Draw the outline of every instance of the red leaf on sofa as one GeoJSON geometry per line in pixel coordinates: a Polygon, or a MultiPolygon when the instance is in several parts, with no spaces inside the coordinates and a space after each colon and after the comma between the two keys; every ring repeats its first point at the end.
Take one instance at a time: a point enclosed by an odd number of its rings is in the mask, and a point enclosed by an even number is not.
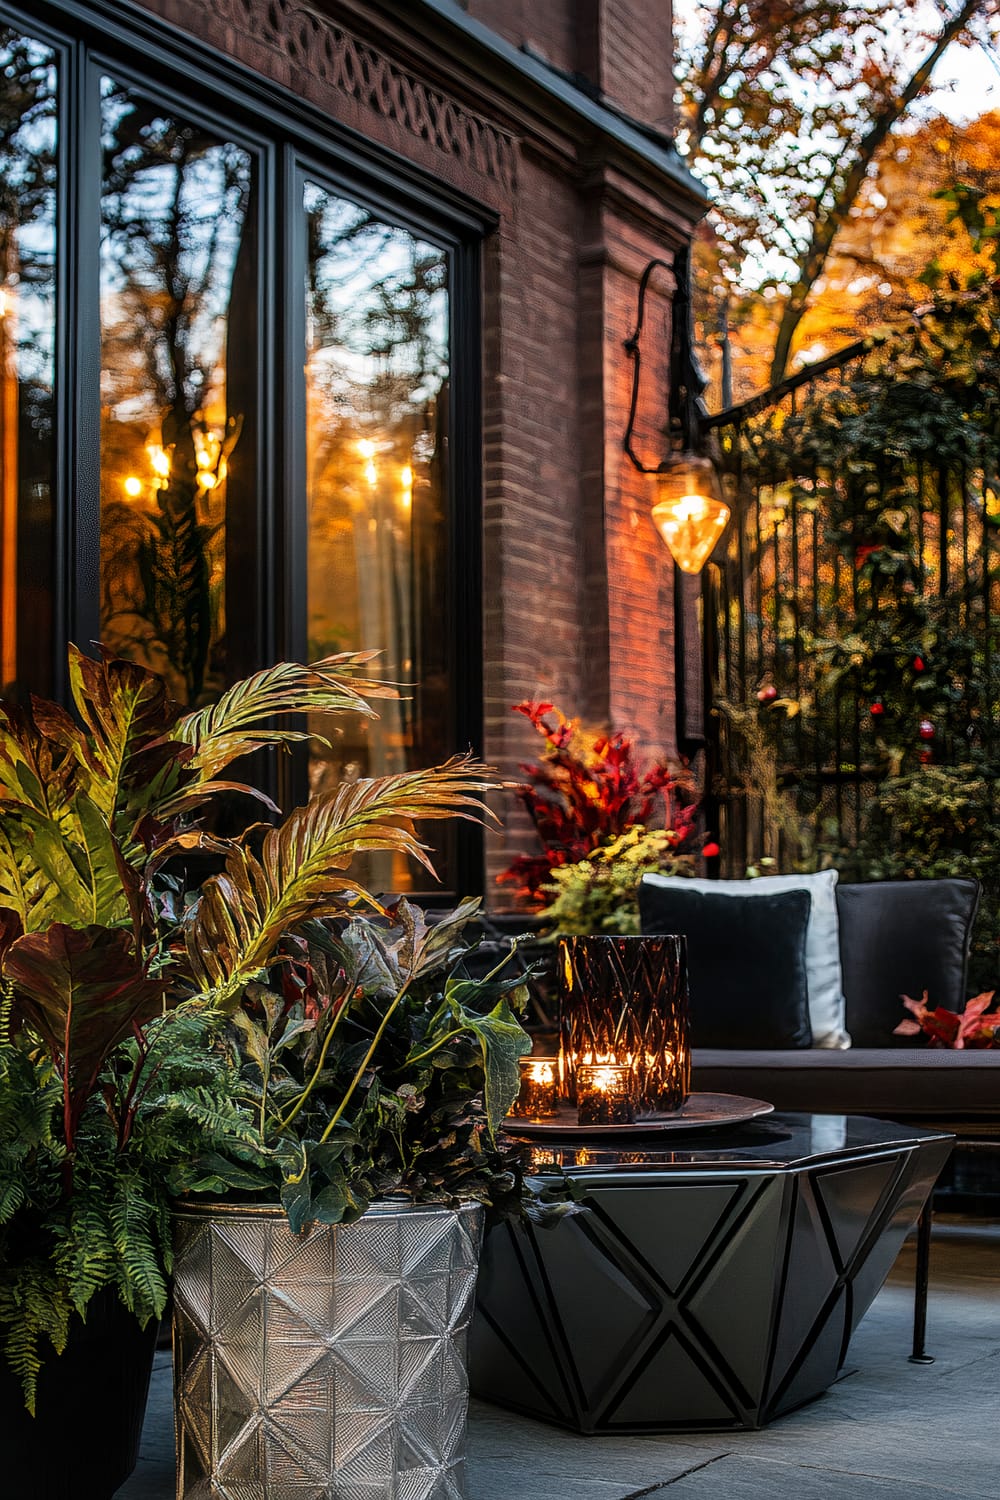
{"type": "Polygon", "coordinates": [[[904,1006],[911,1011],[915,1019],[904,1018],[895,1029],[895,1035],[914,1035],[923,1032],[928,1036],[929,1045],[957,1049],[979,1049],[1000,1048],[1000,1007],[992,1013],[988,1011],[995,992],[986,992],[967,1001],[963,1011],[956,1012],[940,1007],[932,1009],[928,1006],[928,992],[924,991],[922,1002],[906,996],[902,997],[904,1006]]]}

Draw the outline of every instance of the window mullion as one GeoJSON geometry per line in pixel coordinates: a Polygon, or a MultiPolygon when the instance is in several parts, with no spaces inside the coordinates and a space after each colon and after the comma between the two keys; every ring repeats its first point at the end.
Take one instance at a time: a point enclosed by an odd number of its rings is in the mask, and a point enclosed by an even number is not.
{"type": "MultiPolygon", "coordinates": [[[[85,648],[98,637],[100,628],[100,327],[99,288],[101,161],[99,75],[81,44],[66,54],[60,104],[58,220],[59,224],[57,428],[58,433],[56,530],[57,572],[63,587],[56,589],[56,642],[71,638],[85,648]]],[[[64,672],[64,660],[56,662],[57,677],[64,672]]]]}

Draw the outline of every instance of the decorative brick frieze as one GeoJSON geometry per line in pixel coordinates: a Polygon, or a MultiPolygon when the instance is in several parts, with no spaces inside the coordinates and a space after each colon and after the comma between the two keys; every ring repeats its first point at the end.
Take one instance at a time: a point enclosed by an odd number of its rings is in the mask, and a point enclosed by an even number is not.
{"type": "Polygon", "coordinates": [[[447,95],[425,83],[395,61],[311,7],[284,0],[212,0],[213,20],[248,36],[277,53],[294,69],[301,69],[348,98],[500,184],[508,195],[516,188],[516,143],[508,133],[447,95]]]}

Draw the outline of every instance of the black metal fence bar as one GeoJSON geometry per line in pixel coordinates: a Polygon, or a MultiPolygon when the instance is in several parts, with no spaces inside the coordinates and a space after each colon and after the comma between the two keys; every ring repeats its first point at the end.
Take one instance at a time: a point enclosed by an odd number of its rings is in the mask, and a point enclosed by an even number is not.
{"type": "MultiPolygon", "coordinates": [[[[876,510],[897,509],[914,549],[911,575],[916,593],[941,600],[946,634],[969,638],[991,682],[993,623],[1000,601],[994,534],[1000,527],[1000,501],[981,465],[912,459],[892,453],[866,475],[840,471],[814,458],[797,473],[776,468],[780,444],[766,445],[769,422],[777,432],[799,402],[846,378],[867,349],[860,343],[745,404],[708,418],[734,490],[734,517],[721,556],[707,568],[704,595],[707,687],[718,709],[709,717],[711,796],[722,841],[724,874],[740,874],[770,851],[777,855],[782,834],[759,774],[765,747],[751,742],[759,695],[807,701],[810,690],[809,658],[821,643],[849,639],[859,617],[878,620],[884,604],[877,570],[863,565],[873,545],[862,524],[868,496],[876,510]],[[831,497],[851,522],[838,528],[830,519],[831,497]]],[[[854,845],[879,772],[878,728],[884,705],[865,699],[846,674],[823,702],[808,701],[808,711],[789,717],[774,768],[778,787],[805,791],[838,845],[854,845]]],[[[959,763],[970,747],[935,729],[934,761],[959,763]]],[[[986,706],[973,730],[985,743],[994,732],[993,712],[986,706]]]]}

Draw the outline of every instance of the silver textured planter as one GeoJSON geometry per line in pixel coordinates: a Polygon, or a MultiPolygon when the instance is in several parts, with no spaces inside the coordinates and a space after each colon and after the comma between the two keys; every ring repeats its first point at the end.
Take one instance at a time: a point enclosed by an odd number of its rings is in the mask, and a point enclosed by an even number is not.
{"type": "Polygon", "coordinates": [[[174,1362],[178,1500],[292,1500],[463,1500],[468,1389],[465,1349],[482,1237],[482,1209],[472,1203],[458,1209],[387,1202],[375,1204],[351,1226],[315,1226],[300,1237],[292,1233],[282,1210],[268,1207],[214,1205],[186,1209],[175,1216],[174,1362]]]}

